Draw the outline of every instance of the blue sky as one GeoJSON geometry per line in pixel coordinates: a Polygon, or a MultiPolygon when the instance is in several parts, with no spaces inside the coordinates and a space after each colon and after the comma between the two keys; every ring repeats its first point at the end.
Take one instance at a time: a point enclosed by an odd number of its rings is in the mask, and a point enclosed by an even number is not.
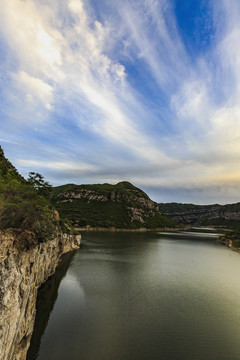
{"type": "Polygon", "coordinates": [[[0,0],[0,142],[7,157],[25,177],[32,171],[40,172],[53,186],[68,183],[116,183],[125,179],[145,190],[153,200],[161,202],[190,202],[199,204],[239,202],[240,171],[240,2],[236,0],[86,0],[0,0]]]}

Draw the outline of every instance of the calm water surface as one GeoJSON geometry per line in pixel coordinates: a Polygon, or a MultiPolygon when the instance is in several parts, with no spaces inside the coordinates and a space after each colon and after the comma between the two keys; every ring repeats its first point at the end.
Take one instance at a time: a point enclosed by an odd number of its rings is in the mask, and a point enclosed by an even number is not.
{"type": "Polygon", "coordinates": [[[222,360],[240,359],[240,254],[230,250],[218,244],[216,234],[187,233],[84,233],[82,237],[83,246],[77,253],[65,256],[61,265],[56,273],[42,288],[39,294],[36,324],[27,360],[169,360],[222,360]]]}

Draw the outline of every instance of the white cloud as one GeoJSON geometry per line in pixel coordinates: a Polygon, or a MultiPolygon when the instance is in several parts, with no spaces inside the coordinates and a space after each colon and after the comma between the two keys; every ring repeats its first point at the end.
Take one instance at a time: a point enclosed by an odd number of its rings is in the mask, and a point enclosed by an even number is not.
{"type": "Polygon", "coordinates": [[[40,27],[37,34],[37,52],[41,58],[42,57],[47,63],[53,64],[56,63],[56,64],[61,65],[62,60],[61,59],[60,51],[54,43],[56,40],[53,39],[44,29],[40,27]]]}
{"type": "Polygon", "coordinates": [[[72,0],[71,2],[70,0],[68,7],[69,5],[70,10],[79,15],[80,16],[82,16],[85,21],[86,19],[85,13],[84,11],[83,2],[79,0],[72,0]]]}
{"type": "Polygon", "coordinates": [[[63,40],[60,33],[49,25],[51,15],[52,16],[50,8],[47,7],[40,4],[36,5],[35,1],[31,1],[11,0],[13,1],[2,0],[1,5],[1,21],[3,28],[2,30],[8,38],[9,42],[8,46],[14,50],[16,57],[19,62],[19,66],[31,70],[37,71],[38,68],[39,73],[49,70],[45,66],[54,66],[56,64],[61,64],[61,58],[59,46],[63,40]]]}

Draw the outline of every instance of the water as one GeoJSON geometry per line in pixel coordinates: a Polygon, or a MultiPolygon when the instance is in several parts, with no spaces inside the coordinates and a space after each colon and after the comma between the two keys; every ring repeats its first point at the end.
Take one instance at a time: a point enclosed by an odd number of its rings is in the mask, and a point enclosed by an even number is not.
{"type": "Polygon", "coordinates": [[[83,233],[83,246],[79,251],[64,258],[62,264],[54,276],[43,286],[39,295],[35,330],[28,355],[28,360],[160,360],[222,360],[240,359],[240,254],[230,250],[217,243],[217,235],[197,232],[194,233],[83,233]]]}

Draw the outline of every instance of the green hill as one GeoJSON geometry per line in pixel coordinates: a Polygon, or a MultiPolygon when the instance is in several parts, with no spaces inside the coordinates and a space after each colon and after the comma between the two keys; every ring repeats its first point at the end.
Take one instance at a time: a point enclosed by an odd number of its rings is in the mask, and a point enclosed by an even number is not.
{"type": "Polygon", "coordinates": [[[107,184],[80,185],[69,184],[53,188],[52,203],[59,212],[61,217],[70,219],[76,227],[97,227],[108,228],[112,227],[119,228],[135,229],[142,228],[155,228],[174,227],[175,223],[171,220],[161,214],[158,209],[158,205],[149,198],[147,194],[140,189],[128,182],[124,181],[115,185],[107,184]]]}

